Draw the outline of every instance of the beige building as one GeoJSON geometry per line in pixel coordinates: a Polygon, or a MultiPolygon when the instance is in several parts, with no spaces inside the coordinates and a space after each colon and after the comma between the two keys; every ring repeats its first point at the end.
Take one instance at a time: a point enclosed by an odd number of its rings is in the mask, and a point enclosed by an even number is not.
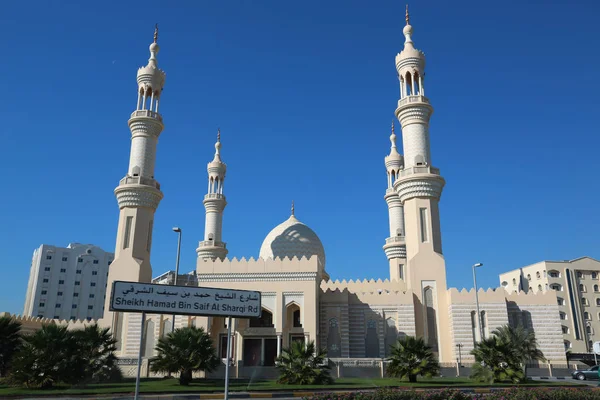
{"type": "MultiPolygon", "coordinates": [[[[464,362],[474,361],[468,353],[480,338],[480,327],[486,337],[496,328],[506,324],[523,325],[535,332],[543,352],[550,361],[561,363],[566,361],[558,303],[554,290],[508,293],[500,288],[479,291],[480,315],[476,313],[475,292],[447,288],[438,205],[445,182],[432,160],[430,150],[429,121],[434,109],[425,94],[425,55],[414,46],[407,12],[404,49],[396,55],[395,61],[400,87],[395,113],[401,125],[402,155],[397,144],[398,139],[392,126],[390,154],[384,158],[388,183],[383,195],[388,207],[389,237],[384,240],[383,249],[389,261],[379,272],[390,270],[387,280],[331,281],[327,272],[325,248],[316,233],[296,217],[293,205],[291,215],[266,236],[256,258],[228,259],[222,220],[226,205],[224,183],[227,168],[222,159],[220,134],[217,139],[214,158],[208,165],[208,186],[204,201],[206,212],[205,235],[198,241],[196,271],[199,286],[256,290],[262,293],[262,317],[253,319],[237,318],[233,320],[233,344],[231,354],[226,354],[226,319],[219,317],[175,316],[175,327],[202,326],[211,334],[223,359],[232,358],[236,377],[257,376],[258,366],[265,375],[272,372],[275,359],[290,342],[314,340],[338,365],[348,363],[358,366],[382,362],[397,339],[407,335],[423,337],[443,363],[454,363],[461,355],[464,362]]],[[[151,282],[152,273],[150,259],[154,213],[163,195],[154,175],[156,141],[163,127],[162,118],[158,111],[165,75],[157,66],[158,43],[156,33],[148,65],[138,71],[137,105],[129,120],[132,136],[129,170],[115,191],[120,209],[115,254],[108,276],[109,292],[113,281],[151,282]]],[[[140,333],[144,332],[141,350],[145,360],[152,356],[157,339],[170,331],[173,315],[148,315],[142,328],[140,314],[109,312],[110,292],[101,324],[111,327],[118,341],[118,354],[124,364],[135,363],[140,346],[140,333]]]]}
{"type": "Polygon", "coordinates": [[[586,256],[572,260],[558,261],[544,261],[511,271],[499,275],[500,283],[508,293],[513,293],[521,291],[528,293],[536,293],[551,292],[555,293],[558,307],[565,350],[576,353],[591,352],[593,343],[600,340],[600,261],[586,256]]]}

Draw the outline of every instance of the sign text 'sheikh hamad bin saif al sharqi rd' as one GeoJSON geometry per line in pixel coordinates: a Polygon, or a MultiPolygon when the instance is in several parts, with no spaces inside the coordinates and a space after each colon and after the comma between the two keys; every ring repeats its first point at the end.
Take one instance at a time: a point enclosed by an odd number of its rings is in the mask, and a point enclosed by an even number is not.
{"type": "Polygon", "coordinates": [[[173,314],[215,316],[226,316],[246,318],[261,317],[261,293],[256,291],[180,286],[175,286],[116,281],[113,284],[110,307],[110,311],[133,312],[144,312],[154,314],[173,314]]]}

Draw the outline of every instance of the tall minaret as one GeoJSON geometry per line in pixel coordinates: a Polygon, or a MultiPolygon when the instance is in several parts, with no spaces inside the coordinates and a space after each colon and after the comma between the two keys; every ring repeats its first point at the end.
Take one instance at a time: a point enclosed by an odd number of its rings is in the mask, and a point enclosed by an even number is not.
{"type": "Polygon", "coordinates": [[[401,125],[404,157],[404,166],[393,186],[404,208],[404,220],[406,231],[406,246],[407,268],[406,281],[408,289],[412,290],[418,301],[415,310],[416,334],[425,338],[435,351],[444,351],[445,357],[451,357],[450,349],[442,348],[436,328],[447,322],[445,262],[442,253],[439,210],[438,204],[445,182],[438,169],[433,167],[430,153],[429,122],[433,109],[425,95],[424,83],[425,55],[415,48],[411,37],[413,29],[409,22],[408,6],[406,13],[406,25],[403,30],[405,38],[404,49],[396,56],[395,63],[400,82],[400,99],[395,113],[401,125]]]}
{"type": "Polygon", "coordinates": [[[385,197],[388,206],[390,235],[386,240],[386,243],[383,248],[389,261],[390,271],[390,280],[397,281],[404,281],[405,278],[406,252],[404,222],[403,207],[399,197],[392,186],[399,177],[403,166],[403,156],[397,151],[396,142],[396,136],[394,130],[394,122],[392,121],[390,140],[391,144],[390,154],[385,157],[385,164],[387,172],[387,187],[385,197]]]}
{"type": "Polygon", "coordinates": [[[217,141],[215,144],[215,154],[213,160],[207,165],[208,175],[208,192],[205,196],[203,201],[206,211],[204,240],[199,242],[199,246],[197,249],[198,258],[207,260],[224,259],[228,252],[226,245],[222,240],[222,222],[224,209],[227,204],[223,190],[226,171],[226,164],[221,161],[220,155],[221,143],[219,130],[217,136],[217,141]]]}
{"type": "Polygon", "coordinates": [[[149,46],[150,56],[147,66],[139,68],[137,75],[137,100],[136,107],[128,122],[132,137],[128,172],[114,191],[117,199],[120,211],[114,260],[109,269],[107,292],[105,307],[105,319],[113,317],[108,314],[112,281],[119,280],[141,282],[151,282],[152,274],[150,259],[154,214],[163,196],[159,184],[155,179],[154,170],[158,137],[164,128],[162,117],[159,113],[159,103],[165,81],[165,73],[157,67],[158,43],[158,26],[154,34],[154,42],[149,46]]]}

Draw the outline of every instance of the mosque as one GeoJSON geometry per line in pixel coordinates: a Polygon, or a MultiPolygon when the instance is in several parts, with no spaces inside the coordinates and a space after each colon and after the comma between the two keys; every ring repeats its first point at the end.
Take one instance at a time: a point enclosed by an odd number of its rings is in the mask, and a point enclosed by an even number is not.
{"type": "MultiPolygon", "coordinates": [[[[233,343],[229,356],[226,349],[226,318],[175,316],[175,327],[202,326],[211,334],[221,358],[231,358],[239,377],[249,376],[256,367],[272,367],[281,350],[295,341],[313,341],[326,350],[330,359],[360,361],[385,358],[396,339],[407,335],[424,337],[442,363],[456,362],[460,353],[464,362],[474,361],[469,353],[482,335],[487,336],[497,327],[507,324],[524,326],[534,330],[541,349],[549,361],[566,363],[556,294],[552,291],[526,293],[492,289],[479,291],[480,315],[476,312],[475,292],[447,287],[440,224],[439,200],[446,183],[430,154],[429,122],[434,108],[425,93],[425,55],[413,44],[413,31],[407,10],[404,48],[394,57],[399,83],[399,99],[394,112],[401,126],[402,153],[392,124],[389,155],[384,159],[388,185],[383,194],[389,210],[389,235],[382,244],[389,263],[389,280],[331,281],[327,272],[326,253],[317,233],[295,217],[293,205],[289,218],[274,228],[263,241],[258,258],[228,259],[222,228],[223,212],[227,204],[224,187],[227,168],[220,138],[216,141],[214,158],[208,164],[208,186],[203,202],[206,210],[205,233],[198,246],[196,271],[199,285],[205,287],[257,290],[262,293],[262,317],[252,319],[235,318],[232,323],[233,343]]],[[[147,65],[137,71],[137,105],[128,122],[132,136],[129,168],[114,192],[120,209],[114,262],[109,269],[108,291],[113,281],[151,282],[152,272],[150,261],[154,215],[163,195],[155,174],[155,157],[158,138],[164,127],[159,109],[166,75],[158,66],[159,47],[156,30],[147,65]]],[[[145,360],[153,356],[157,340],[171,330],[173,315],[148,315],[144,327],[145,335],[140,344],[141,314],[109,312],[110,292],[106,296],[104,316],[100,323],[111,327],[118,341],[118,356],[133,363],[140,349],[145,360]]]]}

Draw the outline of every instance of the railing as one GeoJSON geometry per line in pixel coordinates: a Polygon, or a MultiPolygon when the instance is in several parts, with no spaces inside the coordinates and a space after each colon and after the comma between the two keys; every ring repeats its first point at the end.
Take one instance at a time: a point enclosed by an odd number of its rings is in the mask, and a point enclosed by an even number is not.
{"type": "Polygon", "coordinates": [[[402,177],[414,174],[424,173],[428,173],[436,175],[439,175],[440,173],[439,169],[431,166],[423,165],[425,166],[417,166],[409,167],[405,168],[399,172],[399,176],[402,177]]]}
{"type": "Polygon", "coordinates": [[[199,247],[215,247],[226,248],[226,243],[222,242],[217,242],[210,240],[206,241],[200,241],[199,243],[199,247]]]}
{"type": "Polygon", "coordinates": [[[150,186],[154,187],[160,190],[160,184],[155,180],[151,178],[144,177],[138,176],[126,176],[126,177],[120,180],[120,184],[138,184],[150,186]]]}
{"type": "Polygon", "coordinates": [[[222,194],[214,193],[210,193],[212,194],[206,194],[204,197],[204,199],[223,199],[225,196],[222,194]]]}
{"type": "Polygon", "coordinates": [[[131,118],[138,117],[148,117],[156,119],[162,122],[162,117],[160,114],[153,111],[147,110],[136,110],[131,114],[131,118]]]}
{"type": "Polygon", "coordinates": [[[430,103],[428,99],[424,96],[418,95],[414,95],[416,96],[409,95],[404,98],[399,100],[398,103],[398,107],[400,107],[406,104],[413,103],[425,103],[429,104],[430,103]]]}
{"type": "Polygon", "coordinates": [[[395,236],[391,237],[385,239],[386,244],[393,243],[404,243],[405,241],[405,237],[403,236],[395,236]]]}

